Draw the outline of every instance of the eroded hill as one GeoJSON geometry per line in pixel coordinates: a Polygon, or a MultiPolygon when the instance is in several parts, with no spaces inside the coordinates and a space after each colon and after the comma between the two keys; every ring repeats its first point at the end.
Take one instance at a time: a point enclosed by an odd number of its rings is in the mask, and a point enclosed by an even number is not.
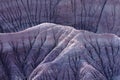
{"type": "Polygon", "coordinates": [[[119,80],[120,71],[119,66],[120,68],[120,50],[120,40],[118,36],[111,34],[97,34],[90,32],[82,30],[77,30],[73,28],[68,26],[64,26],[50,23],[44,23],[28,29],[26,29],[26,30],[14,33],[1,33],[0,36],[0,80],[119,80]]]}

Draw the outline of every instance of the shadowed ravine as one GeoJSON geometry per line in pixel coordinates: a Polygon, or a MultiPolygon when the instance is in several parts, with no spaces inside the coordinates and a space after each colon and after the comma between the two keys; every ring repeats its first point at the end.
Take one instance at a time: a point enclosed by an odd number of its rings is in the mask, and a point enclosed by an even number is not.
{"type": "Polygon", "coordinates": [[[44,23],[39,25],[38,25],[20,32],[12,33],[1,33],[0,36],[0,80],[119,80],[120,71],[119,66],[120,68],[120,39],[118,36],[111,34],[98,34],[82,30],[77,30],[73,28],[68,26],[64,26],[50,23],[44,23]]]}

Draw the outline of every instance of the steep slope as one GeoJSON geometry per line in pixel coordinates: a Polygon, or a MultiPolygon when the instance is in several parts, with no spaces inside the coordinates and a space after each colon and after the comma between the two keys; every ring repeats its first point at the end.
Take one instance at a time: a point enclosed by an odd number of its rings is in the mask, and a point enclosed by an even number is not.
{"type": "Polygon", "coordinates": [[[91,31],[97,33],[110,33],[117,34],[119,37],[120,33],[120,24],[119,20],[120,14],[120,1],[118,0],[88,0],[90,1],[86,0],[0,0],[0,32],[4,33],[7,32],[16,32],[21,31],[25,29],[30,27],[35,26],[44,22],[56,23],[59,24],[64,25],[68,25],[72,26],[77,29],[79,29],[91,31]]]}
{"type": "Polygon", "coordinates": [[[45,23],[38,25],[20,32],[12,33],[6,33],[0,34],[0,80],[119,80],[120,71],[119,66],[120,68],[120,39],[116,35],[110,34],[96,34],[94,33],[81,30],[77,30],[73,28],[68,26],[64,26],[50,23],[45,23]]]}

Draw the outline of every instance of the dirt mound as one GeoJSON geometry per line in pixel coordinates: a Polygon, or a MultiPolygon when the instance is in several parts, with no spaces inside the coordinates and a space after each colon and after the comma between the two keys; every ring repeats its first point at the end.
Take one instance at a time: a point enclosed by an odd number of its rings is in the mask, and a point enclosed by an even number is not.
{"type": "Polygon", "coordinates": [[[0,79],[3,80],[109,80],[113,79],[117,80],[119,79],[120,71],[119,66],[120,68],[120,56],[119,52],[120,48],[120,40],[118,36],[111,34],[97,34],[90,32],[82,30],[77,30],[73,28],[68,26],[64,26],[50,23],[44,23],[39,25],[38,25],[20,32],[12,33],[6,33],[0,34],[0,79]]]}

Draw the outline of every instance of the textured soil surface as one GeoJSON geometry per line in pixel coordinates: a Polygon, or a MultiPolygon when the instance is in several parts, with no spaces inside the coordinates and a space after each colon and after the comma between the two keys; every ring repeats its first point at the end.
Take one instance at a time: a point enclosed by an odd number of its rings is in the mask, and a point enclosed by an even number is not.
{"type": "Polygon", "coordinates": [[[98,34],[82,30],[77,30],[73,28],[68,26],[64,26],[50,23],[44,23],[27,29],[26,30],[14,33],[1,33],[0,36],[0,80],[119,80],[120,71],[119,66],[120,68],[120,38],[117,36],[113,34],[98,34]]]}
{"type": "Polygon", "coordinates": [[[54,23],[63,25],[67,25],[72,26],[77,29],[91,31],[91,32],[100,33],[112,33],[117,35],[120,36],[120,0],[79,0],[0,0],[0,32],[5,33],[12,32],[16,32],[21,31],[27,28],[32,27],[45,22],[54,23]]]}

